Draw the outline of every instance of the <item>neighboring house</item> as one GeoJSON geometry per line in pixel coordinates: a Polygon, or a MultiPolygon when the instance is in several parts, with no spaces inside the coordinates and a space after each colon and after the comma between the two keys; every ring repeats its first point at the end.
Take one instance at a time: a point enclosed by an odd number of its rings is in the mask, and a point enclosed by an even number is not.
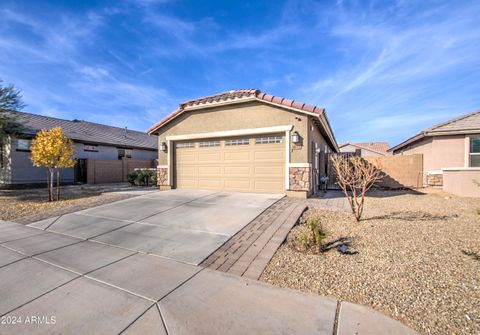
{"type": "Polygon", "coordinates": [[[355,143],[347,142],[338,146],[341,153],[354,153],[359,156],[363,157],[376,156],[384,156],[390,154],[386,151],[389,149],[389,144],[386,142],[375,142],[355,143]]]}
{"type": "Polygon", "coordinates": [[[424,186],[442,186],[445,191],[464,196],[480,196],[480,188],[472,180],[480,180],[480,110],[464,115],[426,129],[388,150],[396,155],[423,154],[424,186]]]}
{"type": "Polygon", "coordinates": [[[324,109],[299,102],[270,95],[255,89],[245,89],[232,91],[188,101],[179,105],[176,110],[149,129],[148,133],[158,135],[159,145],[158,168],[159,184],[161,188],[199,188],[249,192],[272,193],[287,193],[291,195],[305,197],[319,189],[319,176],[325,174],[326,164],[326,154],[338,151],[338,147],[324,109]]]}
{"type": "MultiPolygon", "coordinates": [[[[157,158],[157,137],[141,132],[89,122],[77,120],[72,121],[27,113],[19,112],[11,114],[15,119],[24,128],[20,135],[10,136],[6,142],[0,146],[0,184],[44,183],[46,179],[46,172],[44,168],[34,167],[30,159],[31,155],[30,149],[31,141],[40,130],[60,127],[75,144],[75,157],[77,164],[75,168],[62,169],[61,181],[66,183],[75,182],[87,182],[87,158],[91,161],[98,160],[107,161],[120,160],[124,158],[141,161],[151,161],[157,158]]],[[[109,174],[106,170],[103,174],[109,174]]],[[[116,171],[110,171],[112,175],[116,171]]],[[[106,176],[103,180],[109,180],[106,176]]]]}

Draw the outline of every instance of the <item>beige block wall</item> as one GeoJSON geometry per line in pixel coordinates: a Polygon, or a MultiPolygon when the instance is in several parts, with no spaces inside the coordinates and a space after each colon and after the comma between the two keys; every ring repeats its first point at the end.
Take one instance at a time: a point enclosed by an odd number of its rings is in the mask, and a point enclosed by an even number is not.
{"type": "Polygon", "coordinates": [[[130,173],[139,168],[156,168],[156,167],[153,161],[149,160],[128,159],[127,159],[126,162],[126,174],[124,170],[125,175],[130,173]]]}
{"type": "Polygon", "coordinates": [[[407,149],[402,151],[400,154],[408,155],[417,153],[423,155],[423,164],[424,174],[430,171],[439,171],[443,168],[456,167],[464,167],[465,161],[465,135],[456,135],[454,136],[440,136],[423,138],[423,140],[407,149]]]}
{"type": "MultiPolygon", "coordinates": [[[[166,141],[166,136],[214,132],[221,131],[260,128],[276,126],[293,125],[293,131],[297,131],[304,140],[303,146],[299,149],[291,151],[290,162],[297,163],[305,163],[308,159],[308,117],[303,114],[279,107],[275,107],[264,103],[254,101],[199,110],[193,111],[187,111],[167,124],[164,128],[160,129],[158,136],[159,144],[166,141]]],[[[167,165],[167,153],[159,150],[158,165],[167,165]]]]}
{"type": "Polygon", "coordinates": [[[384,156],[384,155],[368,150],[364,149],[361,149],[361,157],[380,157],[384,156]]]}
{"type": "Polygon", "coordinates": [[[116,160],[118,161],[110,160],[95,160],[94,168],[95,168],[94,174],[95,178],[95,183],[109,183],[122,182],[124,181],[122,160],[116,160]]]}
{"type": "Polygon", "coordinates": [[[155,168],[154,160],[137,160],[124,158],[121,160],[103,160],[87,159],[87,183],[92,184],[106,183],[127,182],[127,174],[133,172],[137,168],[155,168]]]}
{"type": "Polygon", "coordinates": [[[421,187],[423,184],[423,167],[422,163],[423,159],[421,154],[416,154],[412,155],[403,155],[371,157],[364,157],[367,161],[381,169],[385,173],[383,180],[376,185],[381,187],[392,188],[404,188],[402,187],[412,188],[421,187]]]}
{"type": "Polygon", "coordinates": [[[443,190],[452,194],[464,197],[480,197],[480,187],[475,184],[474,180],[480,182],[480,169],[472,169],[446,170],[443,171],[443,190]]]}

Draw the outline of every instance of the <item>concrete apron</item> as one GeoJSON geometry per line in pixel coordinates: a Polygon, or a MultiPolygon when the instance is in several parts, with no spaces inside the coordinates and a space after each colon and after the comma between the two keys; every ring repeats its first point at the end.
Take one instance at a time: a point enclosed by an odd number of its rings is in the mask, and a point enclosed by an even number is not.
{"type": "Polygon", "coordinates": [[[402,324],[366,307],[343,302],[339,303],[334,299],[297,292],[167,259],[111,246],[92,241],[86,241],[13,223],[0,222],[0,314],[6,322],[0,324],[0,334],[19,334],[69,333],[74,334],[96,333],[115,334],[123,332],[127,334],[251,334],[415,334],[412,330],[402,324]]]}

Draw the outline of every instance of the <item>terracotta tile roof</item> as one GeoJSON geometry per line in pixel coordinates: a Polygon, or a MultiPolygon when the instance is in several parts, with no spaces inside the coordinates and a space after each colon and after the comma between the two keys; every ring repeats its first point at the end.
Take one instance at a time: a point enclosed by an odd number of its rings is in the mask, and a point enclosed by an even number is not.
{"type": "Polygon", "coordinates": [[[394,152],[427,136],[429,136],[469,133],[476,132],[480,132],[480,110],[476,110],[476,111],[463,115],[425,129],[419,133],[411,137],[397,145],[389,149],[389,152],[394,152]]]}
{"type": "Polygon", "coordinates": [[[163,119],[148,129],[148,133],[152,133],[189,107],[206,106],[212,104],[238,100],[249,98],[253,98],[265,101],[271,103],[287,107],[293,108],[310,113],[314,113],[320,115],[324,113],[324,108],[312,105],[305,104],[305,103],[280,97],[271,95],[263,92],[257,89],[239,89],[199,98],[190,100],[180,104],[178,108],[168,115],[163,119]]]}
{"type": "Polygon", "coordinates": [[[349,145],[357,146],[357,147],[372,151],[385,155],[389,154],[388,153],[387,151],[390,147],[388,143],[389,142],[369,142],[355,143],[347,142],[338,146],[340,148],[344,146],[349,145]]]}

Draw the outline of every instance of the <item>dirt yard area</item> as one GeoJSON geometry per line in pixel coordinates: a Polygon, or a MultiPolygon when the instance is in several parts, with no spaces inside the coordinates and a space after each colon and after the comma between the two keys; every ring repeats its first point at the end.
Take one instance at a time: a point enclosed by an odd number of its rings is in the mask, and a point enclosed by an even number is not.
{"type": "Polygon", "coordinates": [[[128,187],[111,185],[113,186],[65,186],[61,191],[60,201],[48,202],[48,191],[44,188],[12,189],[13,190],[0,189],[0,220],[11,221],[27,224],[33,222],[55,216],[61,215],[111,202],[120,200],[135,196],[134,194],[124,194],[112,193],[112,191],[124,190],[128,190],[128,187]]]}
{"type": "Polygon", "coordinates": [[[306,227],[299,225],[292,230],[285,244],[279,249],[262,275],[261,280],[275,285],[297,289],[369,306],[405,323],[423,334],[480,334],[480,215],[476,213],[480,205],[479,199],[452,197],[440,192],[418,193],[383,192],[377,191],[366,199],[364,221],[356,223],[351,213],[336,212],[320,209],[324,225],[330,233],[326,242],[342,237],[351,237],[358,254],[342,255],[334,249],[319,255],[298,251],[294,247],[294,242],[306,227]]]}

